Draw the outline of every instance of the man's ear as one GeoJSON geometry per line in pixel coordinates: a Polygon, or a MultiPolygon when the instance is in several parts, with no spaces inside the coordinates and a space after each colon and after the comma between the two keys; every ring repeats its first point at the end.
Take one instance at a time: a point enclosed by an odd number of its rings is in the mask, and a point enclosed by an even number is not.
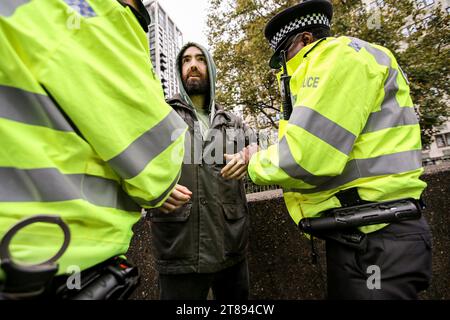
{"type": "Polygon", "coordinates": [[[303,42],[304,46],[306,46],[314,42],[314,38],[312,33],[306,31],[302,33],[301,40],[303,42]]]}

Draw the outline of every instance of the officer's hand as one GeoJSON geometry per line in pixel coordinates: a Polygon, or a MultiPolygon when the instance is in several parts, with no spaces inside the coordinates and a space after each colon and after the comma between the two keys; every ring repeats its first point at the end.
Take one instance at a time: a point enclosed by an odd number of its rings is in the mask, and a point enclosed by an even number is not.
{"type": "Polygon", "coordinates": [[[250,160],[252,155],[256,152],[258,148],[256,144],[253,144],[243,149],[241,152],[231,155],[225,154],[224,156],[226,161],[229,161],[227,165],[221,170],[221,175],[226,179],[233,179],[240,180],[246,175],[247,171],[248,164],[250,160]]]}
{"type": "Polygon", "coordinates": [[[181,185],[176,184],[176,186],[169,197],[165,202],[159,209],[163,212],[165,213],[169,213],[181,207],[191,199],[192,193],[189,189],[181,185]]]}
{"type": "Polygon", "coordinates": [[[228,164],[221,170],[221,174],[223,178],[228,179],[234,179],[238,180],[242,179],[245,175],[247,171],[247,169],[248,163],[246,163],[242,154],[242,150],[240,153],[238,153],[231,155],[225,154],[224,157],[228,164]]]}

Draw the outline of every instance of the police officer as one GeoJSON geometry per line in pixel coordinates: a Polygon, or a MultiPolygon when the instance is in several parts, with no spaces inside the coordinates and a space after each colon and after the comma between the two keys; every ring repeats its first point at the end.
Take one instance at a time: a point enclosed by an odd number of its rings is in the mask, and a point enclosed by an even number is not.
{"type": "MultiPolygon", "coordinates": [[[[277,184],[283,186],[285,202],[293,219],[297,224],[302,218],[320,217],[328,210],[339,207],[351,207],[364,203],[374,203],[405,198],[419,199],[427,184],[418,178],[422,175],[420,129],[410,96],[408,83],[393,54],[386,48],[351,37],[330,37],[330,26],[333,12],[331,3],[324,0],[304,2],[284,10],[271,19],[266,26],[265,35],[274,52],[269,65],[275,69],[282,68],[284,58],[287,65],[281,69],[291,77],[290,88],[294,108],[291,115],[280,124],[279,143],[254,155],[254,149],[245,151],[246,159],[251,158],[248,170],[251,179],[258,184],[277,184]]],[[[342,242],[330,239],[326,241],[327,256],[328,296],[333,299],[416,299],[419,291],[428,288],[431,275],[431,251],[430,230],[424,218],[396,223],[362,226],[358,229],[366,235],[367,245],[364,249],[351,247],[342,242]],[[373,282],[371,276],[379,277],[373,282]]]]}
{"type": "MultiPolygon", "coordinates": [[[[30,1],[4,0],[0,5],[0,240],[17,221],[39,214],[60,216],[70,228],[71,240],[66,252],[59,261],[58,275],[67,274],[73,265],[82,271],[113,257],[127,252],[133,232],[131,228],[140,219],[140,207],[159,207],[171,193],[179,178],[184,149],[184,134],[187,127],[181,118],[165,103],[161,85],[152,70],[146,33],[150,19],[141,1],[86,0],[30,1]]],[[[61,243],[60,232],[46,224],[35,224],[26,231],[18,233],[9,249],[18,261],[32,262],[43,261],[57,251],[61,243]]]]}

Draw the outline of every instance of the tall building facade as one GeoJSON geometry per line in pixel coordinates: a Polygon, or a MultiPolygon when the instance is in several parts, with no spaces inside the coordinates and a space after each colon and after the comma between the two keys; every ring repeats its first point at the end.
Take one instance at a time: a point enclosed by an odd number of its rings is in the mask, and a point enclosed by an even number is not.
{"type": "MultiPolygon", "coordinates": [[[[423,13],[420,20],[415,22],[411,21],[401,29],[401,33],[406,37],[408,37],[415,33],[419,27],[428,27],[429,22],[431,21],[434,16],[432,11],[438,7],[450,14],[450,4],[449,0],[412,0],[417,9],[422,9],[423,13]]],[[[384,0],[362,0],[370,10],[376,10],[384,5],[384,0]]]]}
{"type": "Polygon", "coordinates": [[[449,120],[437,128],[438,132],[433,137],[431,145],[424,149],[422,153],[424,164],[438,164],[444,161],[450,161],[450,120],[449,120]]]}
{"type": "Polygon", "coordinates": [[[162,83],[163,89],[166,97],[170,97],[179,92],[179,86],[176,73],[176,56],[181,48],[183,41],[182,33],[158,1],[154,0],[145,0],[144,4],[151,17],[152,21],[149,27],[149,33],[150,53],[153,66],[162,83]]]}

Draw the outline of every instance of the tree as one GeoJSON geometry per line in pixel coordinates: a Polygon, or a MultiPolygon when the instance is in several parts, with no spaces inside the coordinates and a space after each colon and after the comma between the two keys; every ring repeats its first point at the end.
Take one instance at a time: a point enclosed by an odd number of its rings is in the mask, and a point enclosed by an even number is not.
{"type": "Polygon", "coordinates": [[[264,115],[255,123],[259,128],[272,127],[278,127],[275,118],[280,109],[279,94],[276,79],[273,72],[268,68],[267,62],[272,52],[265,39],[262,31],[269,17],[273,15],[277,9],[295,4],[294,0],[288,1],[234,0],[212,0],[208,20],[209,33],[208,38],[210,47],[212,48],[219,72],[218,79],[218,100],[228,106],[244,106],[244,115],[264,115]]]}
{"type": "MultiPolygon", "coordinates": [[[[450,39],[448,14],[437,8],[428,16],[429,12],[416,6],[413,0],[396,1],[392,0],[378,0],[379,7],[370,8],[359,0],[333,0],[334,12],[332,31],[335,36],[349,35],[387,47],[392,51],[410,80],[412,97],[420,113],[420,120],[424,145],[428,144],[436,126],[450,116],[448,104],[449,86],[448,61],[450,61],[449,44],[450,39]]],[[[286,8],[299,2],[292,0],[212,0],[208,18],[208,40],[214,54],[219,71],[218,82],[218,100],[228,106],[243,106],[245,116],[252,116],[259,128],[277,127],[276,115],[281,107],[278,86],[274,72],[269,69],[268,62],[272,52],[263,34],[264,26],[272,16],[286,8]]]]}

